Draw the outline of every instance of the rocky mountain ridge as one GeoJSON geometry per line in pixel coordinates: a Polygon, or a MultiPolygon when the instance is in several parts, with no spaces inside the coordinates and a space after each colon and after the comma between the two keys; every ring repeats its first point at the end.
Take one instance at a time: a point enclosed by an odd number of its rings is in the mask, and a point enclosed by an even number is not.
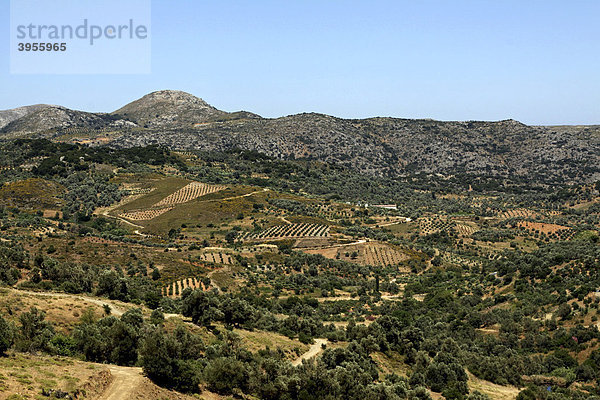
{"type": "Polygon", "coordinates": [[[529,126],[513,120],[493,122],[475,121],[438,121],[426,119],[417,120],[383,117],[363,119],[343,119],[321,114],[307,113],[271,119],[244,111],[231,113],[219,110],[204,101],[185,92],[173,91],[160,91],[151,93],[109,114],[88,113],[57,107],[48,107],[32,111],[6,124],[0,131],[0,139],[27,136],[61,138],[68,132],[70,140],[83,136],[105,135],[105,143],[118,147],[127,147],[157,144],[180,150],[212,150],[219,151],[237,148],[257,151],[281,159],[310,159],[339,164],[373,175],[396,176],[424,173],[429,174],[456,175],[461,173],[522,179],[540,182],[563,182],[570,183],[600,181],[600,126],[563,126],[551,127],[529,126]]]}

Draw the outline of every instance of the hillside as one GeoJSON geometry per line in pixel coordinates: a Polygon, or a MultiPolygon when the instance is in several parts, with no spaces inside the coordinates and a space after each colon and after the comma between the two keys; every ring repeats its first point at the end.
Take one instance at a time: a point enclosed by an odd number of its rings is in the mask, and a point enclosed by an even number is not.
{"type": "Polygon", "coordinates": [[[24,106],[13,109],[0,111],[0,129],[3,128],[11,122],[27,115],[32,112],[40,110],[47,107],[52,107],[44,104],[37,104],[39,105],[24,106]]]}
{"type": "MultiPolygon", "coordinates": [[[[325,163],[280,159],[249,151],[207,152],[174,152],[158,146],[131,148],[92,147],[39,139],[1,141],[0,202],[0,399],[40,398],[51,389],[77,393],[82,389],[90,399],[149,398],[209,398],[302,399],[479,400],[595,398],[600,395],[600,296],[600,184],[544,188],[525,182],[502,186],[491,178],[487,182],[435,176],[396,178],[379,177],[325,163]],[[549,387],[555,397],[544,397],[549,387]]],[[[523,125],[508,120],[500,124],[524,130],[523,125]]],[[[326,124],[336,122],[329,117],[311,115],[326,124]]]]}
{"type": "Polygon", "coordinates": [[[132,102],[117,110],[112,114],[121,116],[141,126],[149,128],[170,127],[189,127],[208,120],[225,116],[227,113],[219,110],[213,107],[201,99],[184,92],[178,91],[165,90],[150,93],[137,100],[132,102]]]}
{"type": "Polygon", "coordinates": [[[41,136],[63,141],[110,145],[121,148],[159,144],[177,150],[207,150],[222,151],[237,148],[257,151],[279,159],[310,159],[346,166],[370,175],[395,177],[419,174],[441,174],[446,176],[468,174],[477,176],[510,178],[538,183],[573,183],[594,182],[600,179],[600,136],[598,127],[574,126],[541,127],[526,125],[513,120],[493,122],[416,120],[382,117],[356,120],[311,113],[269,119],[247,112],[230,113],[216,109],[201,99],[181,91],[159,91],[148,94],[110,114],[96,114],[70,110],[60,107],[49,107],[29,113],[7,124],[0,132],[0,137],[9,138],[28,136],[41,136]]]}
{"type": "Polygon", "coordinates": [[[5,138],[13,138],[22,137],[49,131],[58,132],[66,132],[74,128],[78,128],[93,132],[112,125],[116,128],[124,124],[119,125],[117,119],[107,114],[91,113],[74,110],[59,106],[48,106],[39,108],[27,113],[21,117],[13,120],[1,129],[5,138]]]}

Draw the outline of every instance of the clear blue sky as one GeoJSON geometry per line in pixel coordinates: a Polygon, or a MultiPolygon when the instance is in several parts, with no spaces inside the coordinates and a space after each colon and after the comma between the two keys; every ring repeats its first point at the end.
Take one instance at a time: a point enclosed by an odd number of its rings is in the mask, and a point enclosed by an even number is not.
{"type": "Polygon", "coordinates": [[[202,98],[217,107],[229,111],[244,109],[269,117],[312,111],[344,117],[388,116],[450,120],[496,120],[512,118],[531,124],[600,124],[600,1],[534,0],[389,0],[351,1],[347,0],[247,1],[152,0],[152,73],[145,75],[10,75],[9,70],[9,1],[0,2],[4,41],[0,39],[0,110],[35,103],[50,103],[91,111],[111,111],[151,91],[162,89],[184,90],[202,98]]]}

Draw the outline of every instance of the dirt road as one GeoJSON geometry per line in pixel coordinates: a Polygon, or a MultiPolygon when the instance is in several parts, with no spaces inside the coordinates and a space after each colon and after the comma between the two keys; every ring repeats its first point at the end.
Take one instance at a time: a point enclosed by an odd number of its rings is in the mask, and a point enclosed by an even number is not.
{"type": "Polygon", "coordinates": [[[128,400],[133,399],[137,389],[143,382],[142,368],[126,367],[111,365],[108,368],[114,378],[111,383],[97,400],[128,400]]]}
{"type": "Polygon", "coordinates": [[[323,351],[322,345],[328,343],[328,339],[316,338],[314,344],[310,346],[309,350],[292,362],[292,366],[297,366],[301,364],[303,360],[307,360],[316,356],[323,351]]]}

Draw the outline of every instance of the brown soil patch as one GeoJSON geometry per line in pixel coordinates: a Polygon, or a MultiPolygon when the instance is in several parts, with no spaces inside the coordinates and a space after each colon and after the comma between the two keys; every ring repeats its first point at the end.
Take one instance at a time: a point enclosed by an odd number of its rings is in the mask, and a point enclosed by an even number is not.
{"type": "Polygon", "coordinates": [[[571,228],[564,226],[555,224],[545,223],[526,221],[519,221],[518,226],[526,229],[532,231],[536,231],[544,233],[554,233],[559,232],[564,230],[568,230],[571,228]]]}
{"type": "Polygon", "coordinates": [[[320,254],[327,258],[336,259],[367,265],[390,266],[395,266],[404,261],[410,258],[402,249],[388,244],[377,242],[366,242],[364,243],[352,244],[348,245],[306,250],[305,252],[309,254],[320,254]]]}

